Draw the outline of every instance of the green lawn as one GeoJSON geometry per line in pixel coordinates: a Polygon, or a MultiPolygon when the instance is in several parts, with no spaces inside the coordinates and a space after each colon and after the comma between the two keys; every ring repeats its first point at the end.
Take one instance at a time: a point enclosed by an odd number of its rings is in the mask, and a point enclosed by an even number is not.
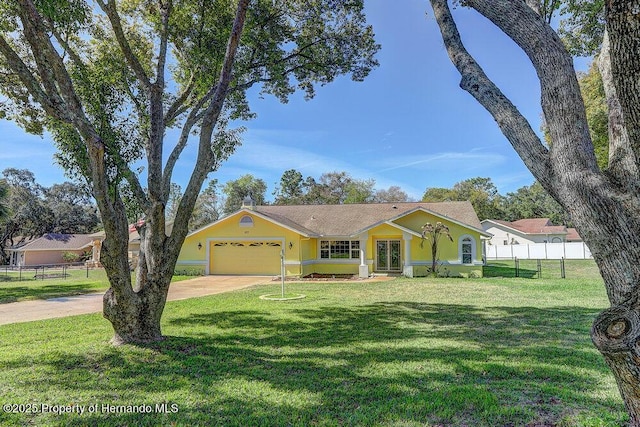
{"type": "MultiPolygon", "coordinates": [[[[40,275],[41,269],[36,277],[35,270],[23,270],[21,277],[17,272],[7,271],[0,267],[0,304],[29,300],[54,298],[106,291],[109,287],[105,271],[101,268],[88,270],[80,268],[66,270],[66,276],[62,276],[62,270],[47,271],[43,280],[40,275]]],[[[191,277],[185,276],[174,276],[173,281],[183,280],[191,277]]]]}
{"type": "Polygon", "coordinates": [[[107,342],[111,335],[109,324],[97,314],[23,324],[0,326],[0,403],[33,404],[38,414],[10,414],[0,411],[0,425],[178,425],[297,426],[320,425],[459,426],[619,426],[627,419],[614,380],[604,362],[589,340],[591,320],[608,304],[601,282],[594,278],[543,279],[488,278],[482,279],[404,279],[375,283],[352,282],[287,284],[287,292],[306,294],[306,299],[284,302],[259,300],[264,293],[280,293],[278,284],[207,297],[168,303],[163,320],[167,341],[153,346],[112,348],[107,342]],[[58,415],[42,405],[82,405],[86,413],[58,415]],[[113,413],[114,408],[151,410],[149,414],[113,413]],[[166,412],[158,413],[155,405],[167,403],[166,412]]]}
{"type": "Polygon", "coordinates": [[[88,274],[86,269],[68,269],[66,277],[47,277],[43,280],[40,276],[35,277],[35,270],[24,270],[19,280],[18,272],[7,272],[0,270],[0,304],[26,300],[41,299],[76,295],[104,291],[108,288],[106,275],[103,269],[89,269],[88,274]]]}

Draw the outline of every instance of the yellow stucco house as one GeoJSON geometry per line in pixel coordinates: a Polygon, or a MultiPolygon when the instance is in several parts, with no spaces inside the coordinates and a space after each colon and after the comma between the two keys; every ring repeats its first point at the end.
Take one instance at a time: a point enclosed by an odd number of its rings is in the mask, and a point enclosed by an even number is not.
{"type": "Polygon", "coordinates": [[[281,275],[283,255],[285,275],[302,277],[312,274],[350,274],[367,277],[374,273],[400,273],[410,277],[426,275],[431,265],[431,253],[429,241],[421,247],[421,227],[428,222],[441,222],[449,227],[453,242],[442,237],[438,254],[440,274],[450,276],[482,276],[482,249],[481,238],[491,236],[484,231],[470,202],[411,203],[273,206],[257,206],[247,203],[237,212],[189,234],[186,238],[176,266],[176,270],[198,272],[202,274],[281,275]]]}

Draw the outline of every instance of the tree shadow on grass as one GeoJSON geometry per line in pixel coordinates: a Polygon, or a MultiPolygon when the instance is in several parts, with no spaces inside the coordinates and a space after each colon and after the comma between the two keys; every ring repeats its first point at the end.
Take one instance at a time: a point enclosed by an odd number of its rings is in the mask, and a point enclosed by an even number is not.
{"type": "MultiPolygon", "coordinates": [[[[150,346],[111,349],[89,354],[55,354],[46,359],[49,389],[68,393],[69,399],[79,392],[88,392],[101,402],[117,405],[153,404],[168,400],[180,409],[176,414],[109,414],[67,415],[55,419],[66,425],[159,425],[374,425],[379,424],[473,426],[555,425],[563,417],[583,413],[598,425],[620,425],[624,414],[621,401],[601,398],[597,379],[611,374],[590,342],[586,332],[597,311],[583,308],[479,307],[472,306],[402,302],[388,302],[356,307],[290,308],[285,315],[263,311],[219,311],[169,319],[167,327],[185,334],[150,346]],[[158,401],[145,401],[153,395],[158,401]]],[[[16,368],[32,362],[19,358],[8,369],[16,368]]],[[[40,384],[25,384],[39,391],[40,384]]]]}
{"type": "Polygon", "coordinates": [[[72,296],[98,292],[95,288],[85,284],[78,284],[60,283],[60,284],[30,287],[28,286],[14,286],[4,287],[0,286],[0,304],[4,304],[27,299],[46,299],[63,296],[72,296]]]}
{"type": "Polygon", "coordinates": [[[512,262],[511,265],[504,263],[492,263],[484,266],[483,269],[483,277],[486,278],[496,277],[509,278],[513,278],[518,277],[522,278],[531,279],[538,278],[538,274],[537,270],[522,268],[518,268],[518,276],[516,276],[516,270],[512,262]]]}

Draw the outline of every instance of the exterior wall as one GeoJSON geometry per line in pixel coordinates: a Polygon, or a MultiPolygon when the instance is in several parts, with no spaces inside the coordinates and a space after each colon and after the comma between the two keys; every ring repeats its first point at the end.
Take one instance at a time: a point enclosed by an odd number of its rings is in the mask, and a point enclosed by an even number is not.
{"type": "MultiPolygon", "coordinates": [[[[422,226],[428,222],[432,223],[441,222],[447,226],[453,241],[451,241],[444,236],[439,240],[438,255],[440,275],[456,277],[482,277],[482,253],[483,247],[479,232],[442,218],[437,217],[422,211],[418,211],[393,221],[403,227],[421,233],[422,226]],[[462,264],[462,242],[463,238],[471,238],[473,250],[471,264],[462,264]]],[[[431,240],[425,240],[421,248],[421,237],[413,236],[410,244],[411,252],[410,267],[405,269],[405,274],[413,277],[426,276],[432,264],[431,247],[431,240]]]]}
{"type": "Polygon", "coordinates": [[[264,219],[257,215],[247,211],[241,211],[194,233],[186,237],[176,265],[176,270],[204,274],[208,273],[209,256],[209,246],[212,241],[229,240],[227,241],[241,240],[245,241],[267,239],[277,239],[282,241],[285,252],[285,267],[287,275],[297,276],[301,274],[301,253],[309,247],[302,248],[302,240],[299,234],[264,219]],[[250,216],[253,220],[253,226],[247,227],[241,226],[240,221],[243,216],[250,216]]]}
{"type": "Polygon", "coordinates": [[[325,237],[321,238],[312,238],[302,242],[307,244],[303,244],[302,263],[302,276],[306,276],[314,273],[321,274],[350,274],[357,275],[359,271],[360,259],[324,259],[320,258],[319,246],[322,240],[359,240],[354,238],[350,239],[342,237],[333,238],[331,237],[325,237]]]}
{"type": "MultiPolygon", "coordinates": [[[[477,266],[461,265],[441,264],[439,268],[439,277],[479,278],[483,277],[483,270],[481,265],[477,266]]],[[[413,271],[413,277],[424,277],[429,275],[429,268],[425,266],[414,266],[413,271]]]]}
{"type": "Polygon", "coordinates": [[[400,240],[400,269],[396,271],[402,273],[406,255],[404,245],[403,234],[401,230],[395,227],[393,227],[387,224],[383,224],[370,230],[368,234],[369,237],[367,243],[367,261],[370,262],[370,272],[381,271],[376,264],[376,242],[379,240],[400,240]]]}
{"type": "Polygon", "coordinates": [[[305,266],[305,276],[313,273],[324,274],[349,274],[358,275],[358,270],[359,262],[354,262],[352,263],[345,263],[341,264],[331,263],[317,263],[305,266]]]}
{"type": "Polygon", "coordinates": [[[482,276],[482,245],[479,232],[421,211],[415,212],[395,221],[397,225],[381,224],[369,230],[359,237],[355,236],[351,238],[339,237],[307,238],[293,231],[264,219],[249,211],[242,211],[187,236],[177,262],[176,271],[203,274],[209,273],[209,258],[211,241],[248,241],[266,239],[282,241],[285,254],[285,268],[287,276],[305,276],[313,273],[326,274],[346,274],[361,275],[374,272],[376,260],[376,240],[400,240],[400,271],[411,277],[425,275],[432,264],[429,240],[424,242],[424,247],[420,247],[421,239],[416,233],[420,233],[421,227],[427,222],[443,222],[448,226],[454,241],[450,242],[444,236],[440,242],[439,257],[441,264],[441,274],[451,276],[482,276]],[[365,266],[361,266],[361,259],[320,259],[320,240],[358,240],[362,242],[360,248],[365,250],[365,266]],[[461,241],[464,237],[472,238],[474,251],[471,264],[462,264],[461,241]],[[254,224],[250,227],[241,226],[240,219],[245,216],[251,216],[254,224]]]}
{"type": "Polygon", "coordinates": [[[50,250],[48,251],[25,251],[19,253],[24,254],[24,258],[20,262],[20,255],[18,255],[18,262],[24,266],[34,266],[54,264],[59,264],[68,263],[63,258],[63,253],[71,252],[81,256],[84,252],[80,250],[66,250],[62,251],[56,250],[50,250]]]}

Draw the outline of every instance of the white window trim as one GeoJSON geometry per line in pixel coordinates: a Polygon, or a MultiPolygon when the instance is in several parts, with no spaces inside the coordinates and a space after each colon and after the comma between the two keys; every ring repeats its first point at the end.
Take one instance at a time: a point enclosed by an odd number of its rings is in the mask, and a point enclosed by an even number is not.
{"type": "Polygon", "coordinates": [[[254,222],[253,218],[249,215],[245,215],[241,217],[239,221],[239,226],[242,227],[252,227],[254,226],[254,222]],[[248,221],[245,221],[245,219],[248,219],[248,221]]]}
{"type": "Polygon", "coordinates": [[[477,249],[476,240],[472,235],[466,234],[459,237],[458,244],[458,255],[459,253],[458,262],[462,265],[474,265],[477,260],[475,258],[477,253],[477,249]],[[463,246],[464,239],[469,239],[471,242],[471,263],[463,263],[463,254],[462,250],[463,246]]]}
{"type": "Polygon", "coordinates": [[[360,258],[360,248],[356,249],[352,248],[352,243],[356,241],[360,247],[361,243],[360,239],[336,238],[323,238],[317,240],[317,261],[329,261],[333,262],[340,261],[350,261],[347,263],[351,263],[351,261],[356,260],[359,262],[360,258]],[[334,241],[349,241],[349,258],[331,258],[331,251],[329,254],[329,258],[321,258],[322,244],[325,241],[329,242],[334,241]],[[358,257],[351,257],[351,256],[355,250],[358,250],[358,257]]]}

